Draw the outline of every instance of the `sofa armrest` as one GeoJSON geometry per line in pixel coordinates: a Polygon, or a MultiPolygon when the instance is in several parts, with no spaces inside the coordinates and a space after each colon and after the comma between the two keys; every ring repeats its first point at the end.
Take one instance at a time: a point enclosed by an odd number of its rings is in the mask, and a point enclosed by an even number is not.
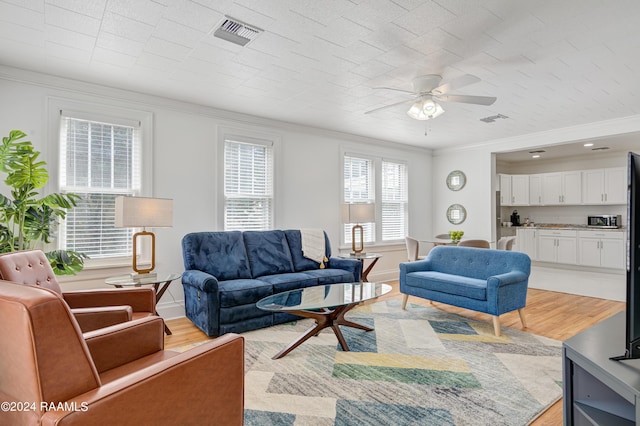
{"type": "Polygon", "coordinates": [[[515,283],[519,283],[527,280],[528,276],[524,272],[518,271],[511,271],[509,272],[489,277],[487,280],[487,284],[488,288],[496,288],[507,285],[515,283]]]}
{"type": "Polygon", "coordinates": [[[155,312],[155,291],[153,287],[141,287],[137,288],[125,288],[103,289],[82,290],[63,292],[63,298],[71,308],[82,308],[106,306],[117,306],[126,305],[130,306],[134,312],[155,312]]]}
{"type": "Polygon", "coordinates": [[[109,383],[67,401],[68,405],[79,407],[74,411],[51,410],[42,416],[42,425],[110,424],[129,425],[152,424],[200,424],[209,420],[222,425],[242,425],[244,408],[244,339],[239,335],[227,334],[226,335],[109,383]]]}
{"type": "Polygon", "coordinates": [[[198,289],[204,292],[211,293],[218,293],[218,281],[216,277],[212,275],[202,271],[196,270],[188,270],[183,273],[182,277],[182,281],[183,285],[189,285],[198,289]]]}
{"type": "Polygon", "coordinates": [[[117,324],[129,321],[132,319],[132,307],[128,306],[113,306],[82,308],[72,308],[71,310],[83,333],[95,330],[117,324]]]}
{"type": "Polygon", "coordinates": [[[400,263],[400,271],[401,275],[406,274],[411,272],[422,271],[427,271],[432,269],[431,263],[433,263],[428,259],[424,259],[416,261],[408,262],[404,262],[400,263]]]}
{"type": "Polygon", "coordinates": [[[349,259],[343,258],[331,257],[329,260],[329,267],[332,269],[340,269],[348,271],[352,273],[354,277],[354,281],[357,282],[361,280],[362,270],[362,261],[355,259],[349,259]]]}
{"type": "Polygon", "coordinates": [[[97,369],[99,373],[125,364],[164,349],[164,322],[161,317],[153,316],[130,321],[84,334],[84,338],[97,369]]]}

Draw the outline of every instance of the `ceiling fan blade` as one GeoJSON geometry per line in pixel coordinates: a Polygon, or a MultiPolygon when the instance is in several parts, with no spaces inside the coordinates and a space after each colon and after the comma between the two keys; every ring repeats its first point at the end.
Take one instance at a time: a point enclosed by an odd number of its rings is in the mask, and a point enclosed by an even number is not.
{"type": "Polygon", "coordinates": [[[391,104],[386,105],[372,110],[367,111],[363,114],[368,114],[382,110],[396,106],[403,104],[414,103],[416,99],[408,99],[410,100],[406,100],[391,104]]]}
{"type": "Polygon", "coordinates": [[[456,78],[449,82],[437,87],[431,91],[435,95],[447,93],[451,91],[456,90],[462,87],[470,85],[481,81],[481,79],[473,75],[466,74],[456,78]]]}
{"type": "Polygon", "coordinates": [[[411,94],[416,94],[412,91],[389,87],[374,87],[371,89],[382,89],[396,91],[411,94]]]}
{"type": "Polygon", "coordinates": [[[485,105],[488,106],[493,104],[497,99],[496,97],[482,96],[460,95],[455,95],[443,95],[435,96],[436,99],[441,101],[448,102],[468,103],[471,104],[485,105]]]}

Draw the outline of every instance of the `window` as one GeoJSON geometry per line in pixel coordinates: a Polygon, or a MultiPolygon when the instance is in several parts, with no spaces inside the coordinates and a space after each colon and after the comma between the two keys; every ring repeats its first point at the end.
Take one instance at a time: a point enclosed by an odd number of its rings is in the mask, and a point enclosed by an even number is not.
{"type": "Polygon", "coordinates": [[[382,241],[390,241],[403,239],[408,234],[408,200],[406,164],[390,162],[382,160],[382,168],[381,213],[382,241]]]}
{"type": "MultiPolygon", "coordinates": [[[[365,240],[367,243],[396,241],[404,239],[408,231],[408,202],[407,165],[402,162],[354,154],[345,154],[343,166],[344,178],[344,203],[370,202],[376,204],[376,223],[363,224],[365,240]]],[[[345,224],[343,232],[345,244],[351,243],[351,229],[354,224],[345,224]]]]}
{"type": "MultiPolygon", "coordinates": [[[[375,203],[374,180],[374,165],[371,159],[357,157],[345,154],[344,161],[344,203],[375,203]]],[[[370,243],[375,241],[375,223],[363,223],[364,240],[365,243],[370,243]]],[[[344,224],[343,232],[345,243],[352,243],[352,228],[354,224],[344,224]]]]}
{"type": "Polygon", "coordinates": [[[61,111],[60,122],[60,191],[65,192],[73,192],[83,197],[76,208],[70,210],[62,226],[58,246],[87,254],[91,259],[112,258],[131,255],[133,229],[114,228],[115,210],[115,198],[121,195],[128,196],[141,194],[141,124],[137,121],[120,120],[71,112],[61,111]]]}
{"type": "Polygon", "coordinates": [[[273,168],[273,145],[271,141],[253,139],[229,136],[224,136],[224,230],[267,230],[273,228],[273,168]]]}

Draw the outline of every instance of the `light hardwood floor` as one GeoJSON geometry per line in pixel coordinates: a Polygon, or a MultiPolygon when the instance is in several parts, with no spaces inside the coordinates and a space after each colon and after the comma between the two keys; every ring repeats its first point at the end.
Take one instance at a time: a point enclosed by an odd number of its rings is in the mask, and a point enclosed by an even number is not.
{"type": "MultiPolygon", "coordinates": [[[[529,289],[525,312],[528,327],[525,331],[561,341],[571,337],[618,312],[624,311],[625,303],[607,300],[534,289],[529,289]]],[[[206,339],[206,335],[198,329],[187,318],[181,318],[166,321],[173,334],[165,337],[165,345],[168,349],[186,345],[206,339]]],[[[558,401],[531,424],[535,426],[558,425],[563,424],[562,407],[562,401],[558,401]]],[[[492,319],[489,315],[434,302],[433,306],[444,311],[460,314],[491,323],[492,319]]],[[[519,314],[515,311],[500,316],[501,325],[518,329],[522,329],[519,314]]],[[[401,298],[397,282],[390,282],[394,290],[383,298],[401,298]]],[[[409,303],[428,305],[429,301],[414,297],[409,297],[409,303]]]]}

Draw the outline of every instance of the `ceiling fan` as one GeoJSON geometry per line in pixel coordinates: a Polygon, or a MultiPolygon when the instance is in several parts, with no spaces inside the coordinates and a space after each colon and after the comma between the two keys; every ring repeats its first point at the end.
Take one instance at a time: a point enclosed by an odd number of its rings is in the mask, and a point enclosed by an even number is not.
{"type": "Polygon", "coordinates": [[[448,94],[449,92],[481,81],[478,77],[468,74],[463,75],[445,84],[441,84],[442,78],[440,75],[430,74],[414,78],[412,82],[413,87],[412,91],[389,87],[376,87],[373,89],[382,89],[398,91],[412,95],[412,99],[405,100],[364,112],[368,114],[399,105],[412,103],[412,105],[406,113],[411,117],[417,120],[426,120],[435,118],[442,114],[444,110],[440,104],[435,101],[465,103],[490,106],[496,101],[497,97],[464,95],[448,94]]]}

